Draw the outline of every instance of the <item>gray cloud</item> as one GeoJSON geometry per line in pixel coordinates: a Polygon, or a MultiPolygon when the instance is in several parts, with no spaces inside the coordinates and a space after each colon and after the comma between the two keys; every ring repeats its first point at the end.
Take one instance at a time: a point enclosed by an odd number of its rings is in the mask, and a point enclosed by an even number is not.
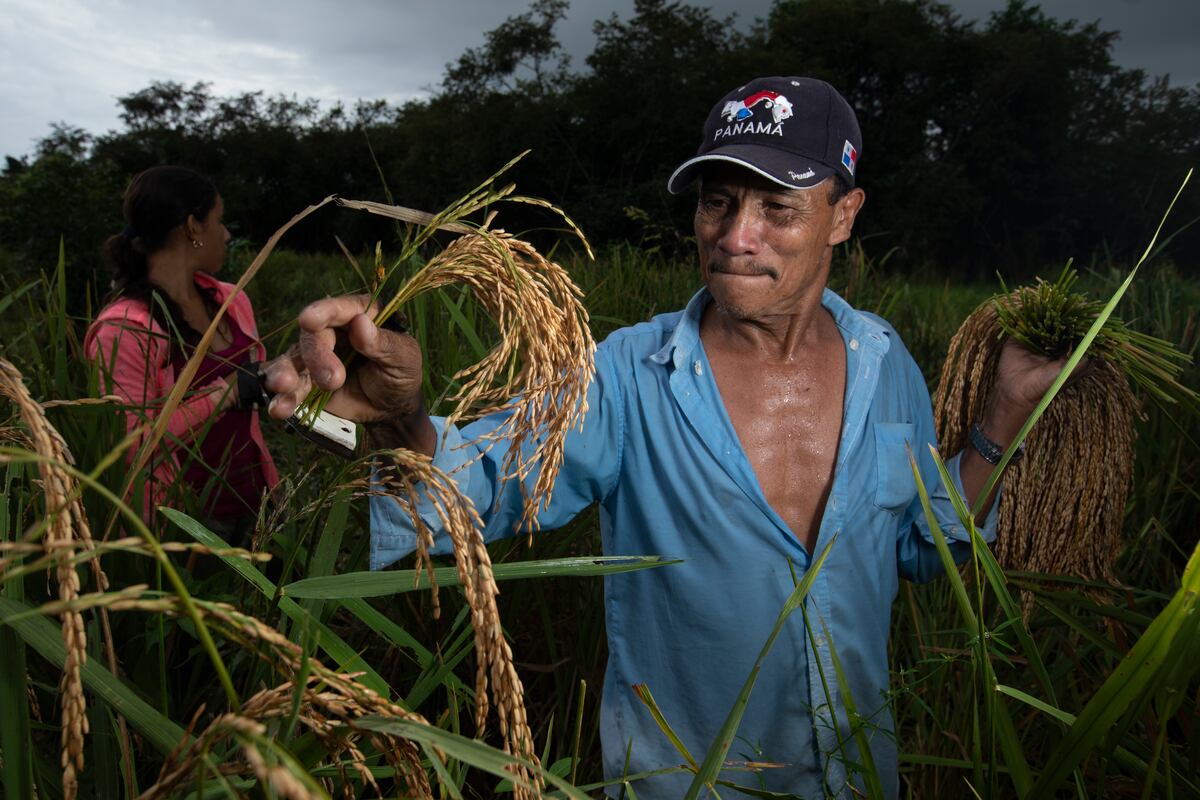
{"type": "MultiPolygon", "coordinates": [[[[446,63],[483,41],[483,33],[528,6],[527,0],[339,0],[257,0],[210,0],[203,4],[189,0],[0,0],[0,110],[0,154],[26,154],[56,120],[99,132],[118,126],[115,98],[142,89],[154,80],[209,81],[218,95],[258,90],[315,97],[325,102],[380,98],[395,102],[422,96],[439,83],[446,63]]],[[[1051,16],[1093,21],[1122,33],[1114,51],[1118,62],[1157,74],[1170,73],[1175,85],[1193,85],[1200,81],[1200,3],[1193,0],[1046,0],[1041,6],[1051,16]]],[[[615,13],[628,18],[634,0],[576,0],[558,33],[577,67],[592,48],[592,22],[615,13]]],[[[720,18],[737,10],[740,28],[767,14],[772,0],[722,0],[705,4],[720,18]]],[[[1003,0],[955,0],[951,3],[965,19],[980,19],[1004,5],[1003,0]]]]}

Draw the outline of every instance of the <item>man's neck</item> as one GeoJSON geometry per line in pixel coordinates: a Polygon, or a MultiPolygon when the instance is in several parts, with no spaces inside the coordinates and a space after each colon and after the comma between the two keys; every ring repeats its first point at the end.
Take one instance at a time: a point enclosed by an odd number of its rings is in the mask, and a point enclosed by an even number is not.
{"type": "Polygon", "coordinates": [[[700,326],[701,337],[707,348],[717,347],[744,357],[774,362],[793,361],[806,351],[810,352],[836,333],[836,326],[830,313],[820,303],[821,293],[817,293],[811,302],[807,302],[793,313],[749,318],[711,302],[704,310],[700,326]]]}

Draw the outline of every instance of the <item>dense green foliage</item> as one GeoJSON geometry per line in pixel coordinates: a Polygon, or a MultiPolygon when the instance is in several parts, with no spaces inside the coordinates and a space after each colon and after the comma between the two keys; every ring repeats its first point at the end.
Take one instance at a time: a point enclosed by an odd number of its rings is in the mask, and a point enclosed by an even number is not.
{"type": "MultiPolygon", "coordinates": [[[[1014,278],[1027,278],[1032,266],[1107,252],[1129,261],[1166,195],[1200,154],[1200,89],[1170,87],[1167,80],[1113,64],[1114,31],[1049,17],[1034,5],[1018,1],[980,24],[968,24],[933,0],[781,0],[749,31],[695,7],[665,0],[638,0],[630,17],[597,21],[592,52],[570,61],[554,34],[567,0],[538,0],[447,66],[443,82],[431,98],[396,107],[374,101],[326,108],[297,96],[214,96],[206,84],[156,83],[120,99],[122,128],[98,134],[58,124],[30,159],[10,159],[0,178],[0,245],[22,256],[16,267],[31,276],[38,260],[65,236],[73,273],[70,297],[81,298],[84,281],[99,282],[97,249],[104,235],[120,231],[119,197],[129,176],[150,165],[181,162],[213,175],[224,194],[235,236],[260,243],[295,210],[330,193],[361,199],[385,199],[384,178],[396,203],[438,209],[463,191],[466,176],[486,175],[526,147],[534,150],[513,175],[523,189],[567,207],[594,242],[674,247],[689,231],[690,199],[668,196],[664,179],[693,149],[710,105],[736,82],[761,74],[808,74],[831,80],[859,112],[865,143],[859,180],[870,196],[858,230],[874,259],[899,247],[905,266],[931,265],[942,274],[986,280],[998,267],[1014,278]]],[[[386,226],[366,218],[323,214],[289,240],[294,249],[334,252],[333,232],[356,251],[386,236],[386,226]]],[[[1172,241],[1169,252],[1186,269],[1200,256],[1200,232],[1194,227],[1172,241]]],[[[1175,215],[1181,224],[1200,216],[1200,196],[1192,192],[1175,215]]]]}

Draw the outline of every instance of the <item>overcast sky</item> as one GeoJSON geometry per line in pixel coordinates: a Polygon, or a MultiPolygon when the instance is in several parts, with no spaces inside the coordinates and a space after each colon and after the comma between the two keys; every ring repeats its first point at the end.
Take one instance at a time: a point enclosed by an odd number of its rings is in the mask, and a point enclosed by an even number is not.
{"type": "MultiPolygon", "coordinates": [[[[209,82],[219,96],[257,90],[350,103],[359,98],[399,101],[425,94],[440,81],[446,63],[483,41],[482,33],[529,6],[525,0],[141,0],[0,0],[0,155],[26,155],[58,120],[99,133],[118,126],[115,98],[147,87],[152,81],[209,82]]],[[[1159,74],[1170,73],[1173,84],[1190,86],[1200,82],[1200,0],[1044,0],[1041,7],[1053,17],[1101,22],[1103,28],[1122,32],[1114,53],[1119,64],[1159,74]]],[[[575,0],[557,33],[578,67],[592,48],[592,21],[613,14],[629,17],[634,0],[575,0]]],[[[694,0],[722,17],[736,9],[743,27],[767,13],[772,0],[694,0]]],[[[967,19],[983,18],[1004,4],[1004,0],[947,0],[967,19]]]]}

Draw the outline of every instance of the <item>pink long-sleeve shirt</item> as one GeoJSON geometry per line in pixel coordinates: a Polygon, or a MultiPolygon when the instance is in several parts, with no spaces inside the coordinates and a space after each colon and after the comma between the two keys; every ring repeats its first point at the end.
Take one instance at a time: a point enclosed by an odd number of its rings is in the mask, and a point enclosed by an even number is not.
{"type": "MultiPolygon", "coordinates": [[[[86,357],[98,364],[102,389],[121,398],[129,407],[125,413],[127,431],[156,420],[163,401],[174,387],[176,375],[170,356],[170,339],[167,332],[153,319],[146,301],[134,298],[121,298],[104,307],[88,329],[84,344],[86,357]]],[[[144,512],[148,517],[151,510],[164,499],[179,473],[178,442],[191,443],[216,412],[221,393],[201,387],[192,387],[172,414],[156,455],[152,459],[152,478],[147,487],[144,512]]],[[[250,357],[255,360],[265,360],[265,349],[259,340],[250,299],[243,293],[237,293],[227,311],[233,322],[254,340],[250,357]]],[[[250,435],[257,449],[264,479],[272,489],[278,482],[278,473],[263,438],[258,416],[251,418],[250,435]]],[[[236,287],[204,273],[197,273],[195,279],[197,286],[212,293],[217,303],[223,303],[236,287]]],[[[132,462],[139,448],[136,444],[127,451],[127,461],[132,462]]]]}

